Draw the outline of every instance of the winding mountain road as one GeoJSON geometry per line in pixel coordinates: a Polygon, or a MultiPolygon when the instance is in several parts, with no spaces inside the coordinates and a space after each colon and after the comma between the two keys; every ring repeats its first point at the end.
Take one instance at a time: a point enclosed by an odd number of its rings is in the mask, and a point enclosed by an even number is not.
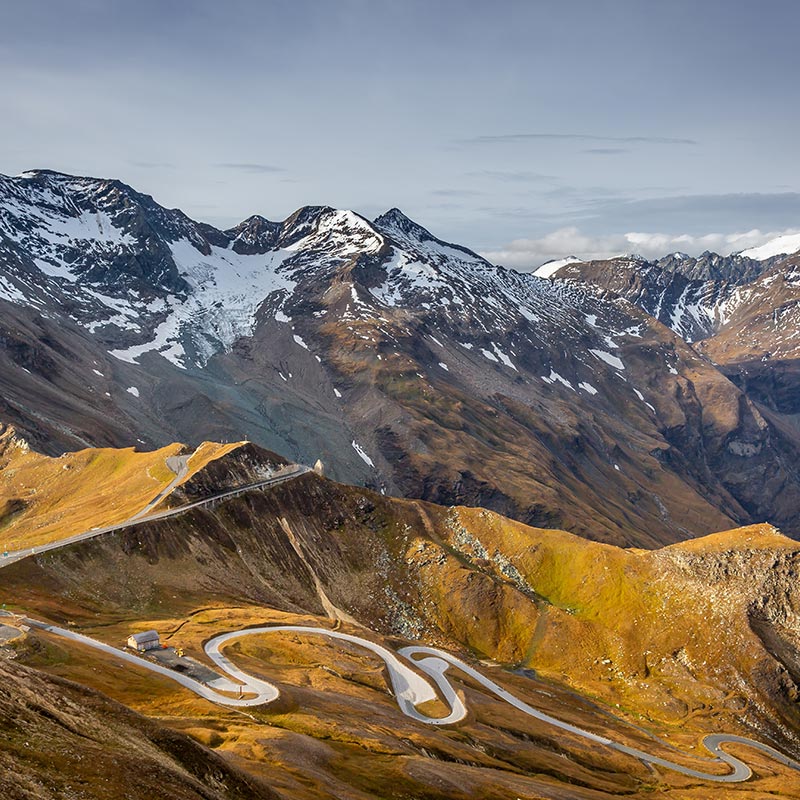
{"type": "MultiPolygon", "coordinates": [[[[252,707],[272,702],[280,696],[277,687],[242,670],[223,654],[222,649],[228,642],[248,636],[291,632],[345,641],[367,649],[383,660],[399,707],[403,714],[422,723],[439,726],[455,724],[465,718],[467,711],[464,701],[446,675],[450,668],[456,669],[502,700],[523,713],[562,730],[626,754],[652,765],[659,766],[702,780],[727,783],[746,781],[753,773],[746,763],[724,751],[723,745],[732,743],[743,744],[760,751],[788,767],[800,771],[800,763],[769,746],[748,738],[729,734],[710,734],[702,741],[712,758],[698,758],[706,767],[727,765],[732,770],[726,774],[716,774],[689,767],[617,742],[561,720],[534,708],[455,656],[437,648],[413,645],[400,649],[397,654],[368,639],[334,630],[304,626],[263,626],[222,633],[208,640],[204,646],[206,655],[226,675],[208,685],[129,651],[117,648],[82,634],[37,620],[0,611],[0,616],[17,617],[17,622],[98,650],[172,680],[209,701],[232,707],[252,707]],[[443,700],[450,712],[442,717],[431,717],[418,710],[418,706],[437,699],[443,700]]],[[[31,555],[52,550],[131,526],[169,517],[254,489],[286,482],[310,471],[305,465],[292,465],[261,481],[235,488],[186,505],[153,514],[149,514],[188,473],[188,456],[176,456],[168,460],[168,465],[176,475],[175,479],[141,511],[124,522],[92,530],[41,546],[12,552],[0,560],[0,568],[31,555]]]]}
{"type": "Polygon", "coordinates": [[[725,774],[717,774],[678,763],[617,742],[559,719],[534,708],[455,656],[437,648],[422,646],[407,646],[395,653],[373,641],[339,631],[305,626],[262,626],[223,633],[208,640],[204,646],[207,657],[234,681],[223,679],[214,682],[215,686],[224,688],[228,694],[168,668],[73,631],[24,617],[24,624],[89,646],[169,678],[212,702],[233,707],[253,707],[274,701],[280,695],[277,687],[240,669],[223,654],[222,647],[229,642],[247,636],[286,633],[317,635],[354,644],[369,650],[384,661],[397,703],[403,714],[420,722],[438,726],[455,724],[465,718],[467,709],[462,698],[445,674],[451,668],[456,669],[502,700],[523,713],[562,730],[626,754],[652,765],[666,768],[694,778],[712,782],[729,783],[747,781],[752,775],[752,769],[740,759],[726,752],[722,746],[732,743],[742,744],[765,753],[778,762],[800,772],[800,763],[770,746],[745,737],[729,734],[712,734],[704,737],[703,744],[712,758],[695,757],[704,768],[727,765],[731,770],[725,774]],[[443,700],[450,712],[442,717],[431,717],[419,711],[417,706],[437,698],[443,700]]]}
{"type": "Polygon", "coordinates": [[[172,492],[175,487],[187,476],[189,469],[189,461],[191,454],[166,457],[165,464],[175,474],[175,478],[152,500],[141,510],[129,518],[128,522],[145,516],[172,492]]]}
{"type": "Polygon", "coordinates": [[[119,523],[94,529],[49,543],[15,551],[9,551],[7,555],[0,558],[0,569],[26,557],[54,550],[78,542],[137,525],[174,516],[251,490],[287,482],[311,471],[309,466],[294,464],[281,469],[268,478],[219,493],[185,505],[152,514],[147,513],[166,497],[185,475],[188,470],[188,456],[178,456],[167,459],[168,466],[176,473],[176,478],[143,509],[133,516],[119,523]]]}

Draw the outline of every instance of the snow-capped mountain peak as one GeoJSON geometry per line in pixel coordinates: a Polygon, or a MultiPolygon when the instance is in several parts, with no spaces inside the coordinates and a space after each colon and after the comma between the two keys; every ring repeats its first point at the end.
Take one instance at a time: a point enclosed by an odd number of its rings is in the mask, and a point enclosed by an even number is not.
{"type": "Polygon", "coordinates": [[[780,236],[760,246],[748,249],[739,253],[740,256],[757,260],[764,260],[782,255],[789,255],[800,252],[800,232],[780,236]]]}
{"type": "Polygon", "coordinates": [[[475,339],[475,326],[485,331],[504,331],[523,348],[542,345],[549,335],[544,320],[563,327],[567,307],[571,314],[584,301],[591,307],[591,294],[497,267],[466,248],[439,239],[395,208],[371,222],[354,212],[325,206],[304,206],[280,223],[255,214],[226,232],[192,220],[180,211],[162,208],[152,199],[119,182],[34,171],[21,178],[2,178],[0,184],[0,229],[8,246],[0,296],[49,308],[54,304],[108,343],[108,351],[118,359],[134,363],[154,352],[182,367],[203,366],[215,353],[226,352],[268,319],[284,325],[310,306],[320,310],[333,303],[333,312],[375,321],[390,308],[425,317],[479,351],[494,353],[490,340],[475,339]]]}

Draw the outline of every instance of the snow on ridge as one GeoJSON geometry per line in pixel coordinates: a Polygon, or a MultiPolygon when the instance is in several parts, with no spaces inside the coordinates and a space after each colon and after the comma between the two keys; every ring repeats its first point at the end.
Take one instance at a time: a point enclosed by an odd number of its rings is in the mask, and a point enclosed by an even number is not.
{"type": "Polygon", "coordinates": [[[574,256],[570,256],[565,258],[552,260],[543,264],[532,273],[534,276],[542,278],[550,278],[556,272],[563,267],[573,263],[581,263],[582,260],[574,256]]]}
{"type": "Polygon", "coordinates": [[[800,251],[800,232],[780,236],[760,246],[741,251],[738,255],[756,260],[765,260],[772,257],[784,254],[793,254],[800,251]]]}
{"type": "Polygon", "coordinates": [[[361,253],[377,253],[384,245],[386,239],[367,220],[350,210],[329,209],[318,218],[316,226],[300,239],[287,247],[288,251],[297,252],[322,244],[332,245],[337,248],[337,254],[348,257],[361,253]]]}

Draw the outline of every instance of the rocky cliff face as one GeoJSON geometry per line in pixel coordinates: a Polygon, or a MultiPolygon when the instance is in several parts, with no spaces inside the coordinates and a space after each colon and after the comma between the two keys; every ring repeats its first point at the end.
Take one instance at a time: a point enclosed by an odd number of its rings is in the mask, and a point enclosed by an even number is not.
{"type": "MultiPolygon", "coordinates": [[[[726,257],[704,254],[698,260],[678,254],[653,262],[633,258],[569,264],[555,272],[555,278],[602,287],[628,299],[680,334],[742,390],[773,430],[792,431],[797,429],[799,391],[797,330],[800,325],[800,282],[798,275],[800,255],[775,252],[782,248],[768,247],[747,252],[757,255],[763,250],[765,259],[757,260],[745,254],[726,257]]],[[[730,446],[741,451],[741,446],[731,441],[730,446]]]]}
{"type": "Polygon", "coordinates": [[[759,260],[743,254],[724,256],[706,251],[697,258],[678,252],[650,262],[641,256],[626,256],[603,261],[578,261],[566,264],[549,275],[554,278],[575,281],[604,288],[626,298],[690,342],[706,339],[726,325],[737,308],[749,300],[750,287],[787,259],[785,255],[759,260]]]}
{"type": "Polygon", "coordinates": [[[797,579],[800,569],[800,551],[767,525],[710,537],[703,541],[665,549],[660,555],[662,562],[684,585],[688,584],[698,591],[705,590],[706,600],[716,617],[735,618],[737,647],[743,656],[750,652],[753,665],[748,670],[741,666],[736,677],[741,686],[752,687],[756,692],[753,702],[755,707],[772,706],[784,732],[797,730],[800,723],[800,602],[797,579]],[[769,660],[762,657],[764,650],[770,654],[769,660]]]}

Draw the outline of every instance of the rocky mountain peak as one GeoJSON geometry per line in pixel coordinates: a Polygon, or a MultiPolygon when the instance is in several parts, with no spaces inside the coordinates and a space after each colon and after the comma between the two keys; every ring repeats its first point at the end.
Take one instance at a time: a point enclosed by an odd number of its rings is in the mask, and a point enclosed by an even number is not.
{"type": "Polygon", "coordinates": [[[424,227],[407,216],[397,208],[393,208],[373,220],[377,229],[399,244],[414,249],[427,243],[442,244],[447,244],[436,237],[424,227]]]}
{"type": "Polygon", "coordinates": [[[307,206],[298,210],[283,222],[277,243],[279,247],[300,254],[315,251],[324,255],[323,261],[327,263],[330,259],[341,260],[348,260],[360,253],[375,253],[384,247],[385,239],[368,220],[353,211],[325,206],[307,206]]]}
{"type": "Polygon", "coordinates": [[[706,250],[695,258],[682,253],[674,253],[648,263],[644,267],[682,275],[690,280],[709,280],[724,281],[736,284],[744,283],[754,279],[764,271],[764,263],[736,254],[725,256],[706,250]]]}
{"type": "Polygon", "coordinates": [[[143,296],[152,296],[170,292],[181,293],[187,288],[171,258],[167,242],[189,237],[199,249],[207,251],[209,246],[203,227],[193,222],[181,212],[164,209],[148,196],[140,194],[120,181],[71,176],[46,170],[28,172],[17,178],[0,177],[0,230],[8,244],[5,254],[12,280],[20,279],[34,271],[44,275],[50,288],[40,287],[50,293],[70,283],[79,286],[93,285],[104,292],[116,295],[133,291],[143,296]]]}
{"type": "Polygon", "coordinates": [[[229,229],[224,233],[232,240],[232,249],[239,254],[263,254],[273,249],[277,246],[282,229],[282,223],[271,221],[259,215],[252,215],[233,228],[229,229]]]}

